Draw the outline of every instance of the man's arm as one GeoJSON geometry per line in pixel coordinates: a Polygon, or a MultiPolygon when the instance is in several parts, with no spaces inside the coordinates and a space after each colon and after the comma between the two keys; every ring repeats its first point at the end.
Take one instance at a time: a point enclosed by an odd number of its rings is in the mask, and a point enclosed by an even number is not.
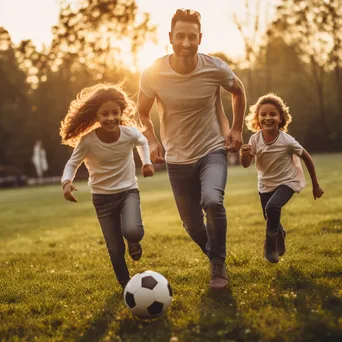
{"type": "Polygon", "coordinates": [[[149,144],[151,157],[152,162],[158,163],[164,161],[163,155],[163,151],[162,147],[155,134],[154,127],[150,116],[150,112],[154,102],[154,98],[149,98],[140,90],[138,95],[137,108],[140,120],[142,127],[141,131],[147,139],[149,144]]]}
{"type": "Polygon", "coordinates": [[[219,86],[216,92],[216,100],[215,104],[216,110],[216,114],[220,129],[220,132],[222,136],[227,137],[230,129],[229,122],[229,121],[225,114],[222,102],[220,87],[219,86]]]}
{"type": "Polygon", "coordinates": [[[244,120],[245,113],[246,109],[246,96],[244,87],[242,82],[235,76],[234,80],[232,81],[230,86],[225,89],[230,92],[232,96],[233,121],[231,129],[227,137],[228,145],[227,147],[229,152],[238,152],[242,144],[242,131],[244,120]]]}

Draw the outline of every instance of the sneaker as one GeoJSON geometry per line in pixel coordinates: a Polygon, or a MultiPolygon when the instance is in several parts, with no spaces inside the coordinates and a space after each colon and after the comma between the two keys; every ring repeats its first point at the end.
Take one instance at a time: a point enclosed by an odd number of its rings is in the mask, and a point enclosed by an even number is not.
{"type": "Polygon", "coordinates": [[[225,288],[228,284],[229,283],[228,276],[225,263],[221,263],[213,261],[210,261],[211,275],[211,279],[209,283],[209,287],[214,290],[220,290],[225,288]]]}
{"type": "Polygon", "coordinates": [[[131,257],[134,261],[139,261],[142,255],[142,248],[140,243],[136,243],[128,242],[128,247],[129,253],[131,257]]]}
{"type": "Polygon", "coordinates": [[[286,231],[285,229],[281,227],[282,228],[278,231],[277,238],[277,244],[278,252],[279,256],[281,256],[285,254],[286,249],[285,245],[286,231]]]}
{"type": "Polygon", "coordinates": [[[277,247],[277,234],[273,235],[270,235],[266,233],[266,237],[264,245],[264,258],[268,261],[273,263],[277,263],[279,260],[279,255],[277,247]]]}

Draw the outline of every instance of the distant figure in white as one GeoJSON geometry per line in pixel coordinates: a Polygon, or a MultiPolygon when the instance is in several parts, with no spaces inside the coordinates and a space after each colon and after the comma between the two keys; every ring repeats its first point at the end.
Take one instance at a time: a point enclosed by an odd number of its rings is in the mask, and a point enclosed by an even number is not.
{"type": "Polygon", "coordinates": [[[43,173],[48,170],[48,165],[46,156],[46,152],[42,145],[42,141],[41,140],[37,140],[34,146],[33,151],[33,155],[31,160],[36,170],[36,173],[39,180],[43,177],[43,173]]]}

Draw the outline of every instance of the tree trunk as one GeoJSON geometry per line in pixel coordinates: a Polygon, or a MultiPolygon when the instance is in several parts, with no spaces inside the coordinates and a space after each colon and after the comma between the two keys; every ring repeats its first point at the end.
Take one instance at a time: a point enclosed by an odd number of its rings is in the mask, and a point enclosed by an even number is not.
{"type": "Polygon", "coordinates": [[[317,79],[317,90],[319,105],[319,112],[320,116],[321,126],[323,133],[323,137],[328,140],[329,134],[329,128],[327,122],[325,110],[324,91],[324,75],[325,73],[322,66],[319,66],[319,79],[317,79]]]}
{"type": "Polygon", "coordinates": [[[336,64],[335,69],[336,82],[337,94],[339,109],[339,114],[342,120],[342,84],[340,74],[340,69],[338,65],[339,64],[336,64]]]}

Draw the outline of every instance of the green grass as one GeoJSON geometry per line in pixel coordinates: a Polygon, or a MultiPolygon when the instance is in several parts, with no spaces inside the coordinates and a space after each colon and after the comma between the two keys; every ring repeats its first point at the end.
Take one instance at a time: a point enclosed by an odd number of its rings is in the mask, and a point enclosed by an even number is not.
{"type": "Polygon", "coordinates": [[[256,187],[256,172],[254,168],[230,167],[225,201],[229,224],[227,239],[227,265],[231,281],[228,289],[221,293],[213,293],[208,290],[209,273],[207,260],[183,230],[174,202],[166,173],[160,172],[150,179],[139,178],[145,231],[143,258],[138,262],[128,261],[131,275],[149,269],[162,273],[169,279],[174,291],[174,299],[167,313],[159,319],[147,322],[134,318],[123,303],[121,291],[115,279],[91,201],[89,187],[83,182],[78,182],[78,203],[71,203],[64,200],[59,186],[44,186],[0,191],[0,341],[7,341],[177,341],[342,341],[342,176],[342,154],[314,155],[318,176],[325,193],[322,199],[314,201],[308,176],[308,184],[301,194],[294,196],[284,209],[282,221],[287,230],[287,252],[277,265],[270,264],[263,260],[262,253],[264,234],[264,224],[256,187]]]}

